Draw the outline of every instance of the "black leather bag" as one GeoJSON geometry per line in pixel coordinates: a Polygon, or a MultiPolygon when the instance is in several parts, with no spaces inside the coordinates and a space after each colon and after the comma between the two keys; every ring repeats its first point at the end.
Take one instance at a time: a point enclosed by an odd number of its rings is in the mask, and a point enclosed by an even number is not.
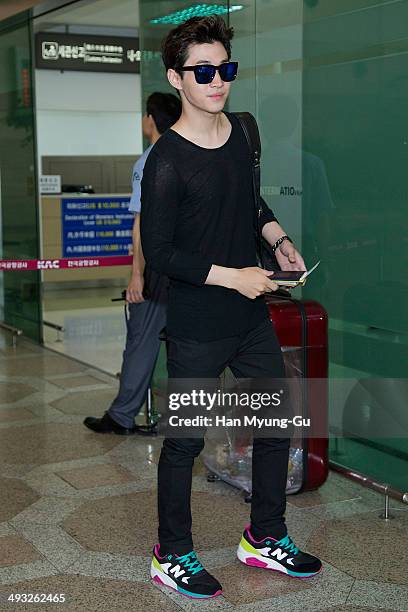
{"type": "Polygon", "coordinates": [[[239,121],[245,135],[251,155],[253,166],[252,176],[254,199],[256,218],[256,236],[258,265],[266,270],[277,271],[281,269],[273,252],[270,246],[262,236],[260,224],[260,216],[262,212],[262,208],[260,192],[260,170],[261,144],[259,132],[255,117],[250,112],[238,112],[234,114],[239,121]]]}

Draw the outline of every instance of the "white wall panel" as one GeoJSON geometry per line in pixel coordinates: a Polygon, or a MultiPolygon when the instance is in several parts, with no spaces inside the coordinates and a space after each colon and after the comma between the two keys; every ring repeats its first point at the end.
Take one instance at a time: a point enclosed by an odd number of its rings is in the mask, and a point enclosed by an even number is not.
{"type": "Polygon", "coordinates": [[[36,70],[36,81],[37,128],[39,160],[42,156],[65,155],[139,155],[142,151],[140,75],[99,73],[63,72],[47,70],[36,70]]]}
{"type": "Polygon", "coordinates": [[[141,113],[120,112],[112,113],[107,112],[59,111],[38,111],[37,116],[38,148],[39,156],[74,155],[139,155],[142,151],[141,118],[141,113]]]}

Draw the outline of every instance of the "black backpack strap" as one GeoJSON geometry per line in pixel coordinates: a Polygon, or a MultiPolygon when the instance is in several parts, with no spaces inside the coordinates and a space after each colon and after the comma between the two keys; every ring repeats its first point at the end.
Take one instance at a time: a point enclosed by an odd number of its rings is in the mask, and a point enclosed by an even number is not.
{"type": "Polygon", "coordinates": [[[261,267],[264,267],[262,259],[262,235],[259,221],[262,210],[260,199],[260,185],[261,187],[260,174],[261,142],[257,123],[255,118],[250,112],[237,112],[233,114],[237,117],[246,138],[251,155],[253,170],[253,189],[256,214],[257,231],[258,249],[261,267]]]}
{"type": "Polygon", "coordinates": [[[239,121],[246,138],[251,155],[254,175],[255,199],[257,206],[257,211],[261,208],[259,200],[260,198],[260,170],[261,148],[261,141],[258,126],[255,118],[250,112],[236,112],[235,115],[239,121]]]}
{"type": "Polygon", "coordinates": [[[261,154],[261,144],[259,132],[257,123],[255,117],[251,113],[247,112],[237,112],[233,114],[238,118],[240,123],[246,137],[248,144],[253,156],[253,164],[259,166],[260,162],[261,154]]]}

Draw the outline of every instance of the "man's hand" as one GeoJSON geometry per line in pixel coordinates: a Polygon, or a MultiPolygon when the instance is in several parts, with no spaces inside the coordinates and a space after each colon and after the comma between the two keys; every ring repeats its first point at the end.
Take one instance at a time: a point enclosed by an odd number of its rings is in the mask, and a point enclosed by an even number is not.
{"type": "Polygon", "coordinates": [[[137,273],[133,273],[130,279],[126,292],[126,301],[129,303],[140,303],[144,301],[143,294],[144,283],[144,279],[143,274],[137,273]]]}
{"type": "Polygon", "coordinates": [[[283,271],[306,271],[304,260],[300,254],[289,240],[284,240],[278,248],[275,253],[276,258],[278,263],[280,267],[283,271]]]}
{"type": "Polygon", "coordinates": [[[236,290],[247,298],[253,299],[267,292],[275,291],[279,288],[277,284],[268,278],[274,272],[255,267],[249,267],[245,268],[232,270],[231,281],[229,287],[236,290]]]}
{"type": "MultiPolygon", "coordinates": [[[[288,240],[285,239],[279,246],[275,252],[276,259],[280,267],[283,271],[305,271],[306,269],[303,259],[292,243],[288,240]]],[[[273,221],[265,224],[262,230],[262,235],[267,242],[272,246],[278,240],[286,234],[283,228],[275,221],[273,221]]]]}

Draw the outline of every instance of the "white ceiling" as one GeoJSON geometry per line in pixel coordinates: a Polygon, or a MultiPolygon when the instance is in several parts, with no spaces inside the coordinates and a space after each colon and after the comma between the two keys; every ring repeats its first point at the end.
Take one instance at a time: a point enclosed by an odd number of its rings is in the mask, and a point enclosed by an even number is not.
{"type": "Polygon", "coordinates": [[[139,0],[80,0],[80,1],[65,8],[59,9],[36,20],[36,30],[38,31],[42,26],[63,25],[77,25],[110,27],[139,28],[139,0]]]}

